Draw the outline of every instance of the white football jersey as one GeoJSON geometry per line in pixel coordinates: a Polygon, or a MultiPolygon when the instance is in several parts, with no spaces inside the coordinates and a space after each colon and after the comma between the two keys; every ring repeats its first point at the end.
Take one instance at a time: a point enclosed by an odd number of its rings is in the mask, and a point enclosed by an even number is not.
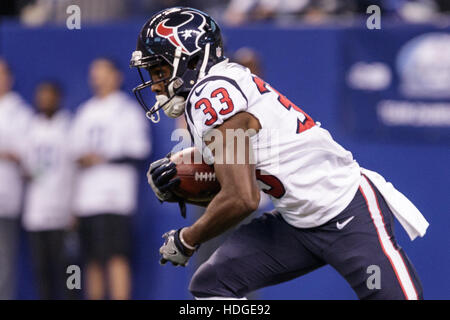
{"type": "MultiPolygon", "coordinates": [[[[31,109],[18,94],[14,92],[10,92],[0,98],[0,153],[5,152],[10,152],[15,154],[20,157],[24,150],[23,137],[27,130],[27,126],[31,115],[31,109]]],[[[18,217],[21,205],[23,186],[23,180],[21,171],[19,166],[11,162],[0,159],[0,217],[18,217]]]]}
{"type": "Polygon", "coordinates": [[[241,65],[230,63],[226,60],[212,67],[207,75],[199,81],[191,91],[186,104],[186,117],[191,136],[198,147],[203,149],[207,161],[211,161],[212,154],[202,141],[211,129],[220,125],[226,120],[239,112],[248,112],[258,119],[262,128],[257,134],[250,137],[256,165],[256,177],[260,188],[270,196],[276,209],[288,223],[296,227],[307,228],[322,225],[339,214],[352,200],[358,188],[360,180],[360,167],[350,153],[332,139],[331,135],[302,110],[273,88],[241,65]]]}
{"type": "Polygon", "coordinates": [[[27,172],[31,179],[28,185],[25,200],[25,208],[23,218],[24,228],[29,231],[42,231],[68,228],[71,222],[71,204],[75,164],[69,153],[69,141],[70,115],[64,111],[60,111],[50,119],[41,114],[35,115],[31,122],[24,138],[26,147],[24,165],[27,172]]]}
{"type": "MultiPolygon", "coordinates": [[[[71,143],[73,155],[75,159],[92,152],[98,154],[107,160],[128,157],[138,159],[145,159],[150,151],[150,145],[148,123],[142,115],[142,111],[135,101],[123,92],[117,92],[102,98],[93,97],[79,107],[73,126],[71,136],[71,143]]],[[[77,186],[74,206],[76,214],[83,216],[87,216],[104,213],[129,214],[135,210],[136,204],[138,175],[133,165],[107,162],[79,171],[77,178],[77,186]]]]}

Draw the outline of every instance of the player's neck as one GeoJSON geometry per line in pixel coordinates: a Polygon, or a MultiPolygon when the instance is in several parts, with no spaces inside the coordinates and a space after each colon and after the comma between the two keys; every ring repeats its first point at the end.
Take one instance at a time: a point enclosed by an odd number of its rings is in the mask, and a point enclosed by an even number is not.
{"type": "Polygon", "coordinates": [[[41,114],[47,119],[51,119],[55,116],[58,111],[58,109],[56,109],[51,111],[41,112],[41,114]]]}
{"type": "Polygon", "coordinates": [[[0,91],[0,99],[1,99],[7,95],[7,94],[11,92],[11,90],[8,90],[4,91],[0,91]]]}
{"type": "Polygon", "coordinates": [[[95,96],[100,99],[103,99],[107,97],[116,92],[117,92],[117,89],[109,89],[105,90],[100,90],[96,92],[95,96]]]}

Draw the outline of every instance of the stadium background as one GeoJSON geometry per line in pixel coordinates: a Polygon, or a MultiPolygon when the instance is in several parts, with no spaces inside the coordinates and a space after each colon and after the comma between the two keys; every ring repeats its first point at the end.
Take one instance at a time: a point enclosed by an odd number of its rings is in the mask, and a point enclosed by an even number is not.
{"type": "MultiPolygon", "coordinates": [[[[384,97],[398,97],[399,77],[395,60],[400,49],[406,42],[419,35],[432,32],[450,35],[450,28],[427,24],[406,25],[397,23],[383,24],[381,30],[367,30],[364,19],[350,27],[332,25],[310,26],[281,26],[270,23],[260,23],[247,26],[223,27],[227,52],[231,53],[244,45],[259,51],[264,64],[265,80],[287,96],[331,132],[336,140],[351,151],[361,166],[377,171],[383,175],[416,204],[430,223],[426,236],[411,242],[399,224],[395,226],[399,242],[415,265],[421,278],[426,299],[449,299],[450,278],[447,273],[450,269],[449,238],[448,234],[450,219],[448,182],[450,177],[448,140],[449,126],[439,125],[433,128],[406,126],[392,129],[379,123],[373,113],[374,102],[384,97]],[[392,75],[390,86],[385,91],[356,90],[348,84],[349,66],[358,61],[381,61],[390,67],[392,75]],[[371,127],[370,133],[362,129],[371,127]]],[[[131,94],[131,90],[138,82],[137,74],[127,66],[143,21],[143,18],[99,25],[82,25],[80,30],[69,30],[64,26],[47,26],[28,28],[15,21],[3,21],[0,26],[0,54],[11,64],[16,80],[15,89],[31,102],[35,85],[44,78],[56,79],[63,85],[65,93],[64,106],[71,110],[90,97],[87,76],[89,63],[98,56],[111,57],[118,61],[125,75],[124,89],[131,94]]],[[[193,222],[188,207],[188,222],[181,218],[176,205],[166,204],[160,205],[145,182],[145,171],[141,171],[140,207],[134,218],[133,299],[191,299],[187,288],[190,277],[194,270],[192,266],[185,268],[162,267],[158,263],[162,232],[193,222]]],[[[356,299],[355,295],[345,281],[329,266],[298,279],[259,291],[258,297],[265,299],[356,299]]],[[[29,251],[25,241],[21,241],[18,269],[18,299],[32,299],[36,297],[29,261],[29,251]]],[[[164,118],[158,125],[152,125],[153,152],[150,160],[164,156],[174,143],[169,140],[175,121],[164,118]]],[[[437,101],[448,101],[449,94],[437,101]]],[[[450,73],[449,64],[441,66],[450,73]]]]}

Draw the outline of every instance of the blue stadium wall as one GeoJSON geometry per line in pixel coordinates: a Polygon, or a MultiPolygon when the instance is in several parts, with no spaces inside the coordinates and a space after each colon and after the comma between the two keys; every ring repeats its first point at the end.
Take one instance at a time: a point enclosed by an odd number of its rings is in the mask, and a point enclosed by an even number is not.
{"type": "MultiPolygon", "coordinates": [[[[333,134],[334,138],[353,153],[360,165],[381,173],[416,204],[430,222],[430,227],[425,237],[411,242],[401,227],[396,224],[396,232],[399,243],[405,250],[414,264],[422,280],[425,299],[450,299],[448,273],[450,269],[449,246],[449,190],[448,186],[450,174],[448,144],[419,141],[415,139],[379,139],[357,134],[346,126],[345,101],[342,95],[345,77],[344,60],[352,45],[346,42],[347,36],[358,34],[369,43],[371,35],[377,38],[376,31],[327,27],[284,28],[267,25],[259,25],[250,27],[224,30],[227,51],[231,52],[243,46],[248,46],[260,51],[264,64],[264,79],[301,107],[333,134]]],[[[35,86],[41,79],[56,79],[63,84],[65,91],[65,106],[72,110],[90,96],[87,77],[89,63],[98,56],[111,57],[118,61],[125,74],[124,90],[131,93],[131,89],[139,81],[136,72],[127,67],[141,25],[141,21],[98,27],[82,26],[81,30],[68,30],[64,28],[50,27],[28,29],[11,22],[0,24],[0,54],[10,62],[16,78],[15,88],[31,103],[35,86]]],[[[187,286],[195,267],[178,268],[160,266],[158,250],[162,240],[161,236],[165,231],[191,223],[193,219],[183,220],[180,216],[176,205],[160,205],[145,184],[145,168],[141,171],[140,206],[134,218],[133,295],[134,299],[191,299],[187,286]]],[[[282,284],[260,290],[257,296],[263,299],[357,299],[347,283],[330,267],[324,267],[301,278],[282,284]]],[[[37,297],[29,262],[29,250],[23,233],[18,262],[18,299],[33,299],[37,297]]],[[[174,143],[170,141],[171,131],[174,127],[174,122],[164,118],[159,125],[152,125],[153,152],[150,160],[164,156],[174,143]]],[[[393,33],[412,32],[410,28],[393,28],[393,33]]],[[[424,32],[419,29],[433,30],[428,26],[424,26],[415,31],[424,32]]],[[[360,107],[365,108],[363,99],[360,107]]]]}

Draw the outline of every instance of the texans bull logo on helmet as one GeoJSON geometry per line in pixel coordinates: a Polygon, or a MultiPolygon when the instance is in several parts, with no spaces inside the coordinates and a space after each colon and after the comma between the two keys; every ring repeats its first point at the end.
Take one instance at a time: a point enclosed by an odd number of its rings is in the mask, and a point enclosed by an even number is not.
{"type": "Polygon", "coordinates": [[[171,44],[176,47],[180,47],[183,53],[191,55],[200,50],[201,48],[198,44],[198,40],[205,32],[203,28],[206,22],[203,16],[193,11],[182,12],[179,16],[169,18],[162,21],[156,26],[156,33],[160,36],[169,40],[171,44]],[[191,37],[195,37],[196,41],[185,41],[191,37]]]}

